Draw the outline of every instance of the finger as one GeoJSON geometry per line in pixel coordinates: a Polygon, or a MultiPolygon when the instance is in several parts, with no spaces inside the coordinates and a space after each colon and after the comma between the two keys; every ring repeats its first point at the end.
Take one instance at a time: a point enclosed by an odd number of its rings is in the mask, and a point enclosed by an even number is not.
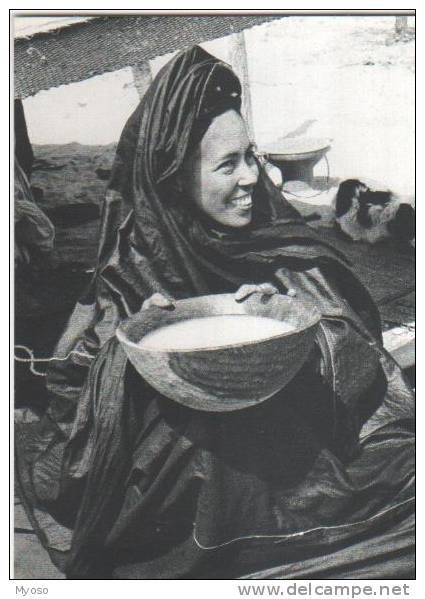
{"type": "Polygon", "coordinates": [[[151,303],[153,303],[153,304],[161,307],[169,304],[172,303],[169,298],[160,293],[156,293],[152,295],[151,299],[151,303]]]}
{"type": "Polygon", "coordinates": [[[162,293],[156,292],[149,298],[144,302],[142,306],[142,310],[146,310],[152,306],[155,306],[163,308],[175,308],[174,303],[172,299],[163,295],[162,293]]]}
{"type": "Polygon", "coordinates": [[[152,305],[163,308],[169,308],[174,307],[174,303],[172,299],[160,293],[154,293],[150,299],[152,305]]]}
{"type": "Polygon", "coordinates": [[[234,297],[236,301],[240,301],[246,298],[253,293],[257,291],[258,291],[258,287],[256,285],[252,284],[244,284],[237,290],[234,296],[234,297]]]}
{"type": "Polygon", "coordinates": [[[258,290],[262,293],[266,295],[271,295],[279,293],[277,288],[275,287],[270,283],[263,283],[258,286],[258,290]]]}

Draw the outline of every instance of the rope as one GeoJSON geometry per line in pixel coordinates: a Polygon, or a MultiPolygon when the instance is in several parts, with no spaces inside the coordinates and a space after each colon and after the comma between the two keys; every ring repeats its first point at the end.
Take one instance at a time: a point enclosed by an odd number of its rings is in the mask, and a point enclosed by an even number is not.
{"type": "Polygon", "coordinates": [[[25,352],[30,357],[21,357],[14,354],[14,360],[18,362],[30,364],[30,370],[33,374],[37,376],[41,376],[45,377],[46,373],[36,370],[34,363],[45,363],[55,361],[65,361],[72,355],[78,355],[82,357],[92,359],[91,355],[86,353],[80,352],[76,350],[71,350],[65,357],[61,357],[53,356],[49,358],[36,358],[33,353],[31,349],[24,345],[14,345],[15,352],[16,350],[25,352]]]}

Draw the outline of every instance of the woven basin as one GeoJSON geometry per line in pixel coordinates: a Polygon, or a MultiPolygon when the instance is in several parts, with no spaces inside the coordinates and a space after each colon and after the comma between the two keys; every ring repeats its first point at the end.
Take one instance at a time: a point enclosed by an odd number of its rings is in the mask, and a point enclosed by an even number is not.
{"type": "Polygon", "coordinates": [[[297,373],[307,358],[312,347],[320,317],[319,313],[310,306],[305,306],[300,300],[281,295],[266,296],[256,293],[241,302],[236,302],[232,294],[205,296],[177,301],[174,310],[170,311],[154,306],[131,317],[120,325],[116,334],[128,357],[141,376],[160,393],[181,404],[195,409],[215,412],[230,411],[245,408],[262,402],[283,388],[297,373]],[[284,322],[294,327],[291,331],[274,335],[265,339],[237,343],[219,347],[205,347],[177,350],[143,348],[137,345],[145,335],[159,328],[181,321],[220,315],[248,315],[265,317],[284,322]]]}

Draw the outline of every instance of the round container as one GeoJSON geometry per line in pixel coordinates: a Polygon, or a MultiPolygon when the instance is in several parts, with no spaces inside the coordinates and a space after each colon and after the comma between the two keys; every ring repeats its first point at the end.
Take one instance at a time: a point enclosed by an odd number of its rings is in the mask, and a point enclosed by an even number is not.
{"type": "Polygon", "coordinates": [[[281,170],[283,175],[284,181],[293,180],[298,180],[311,182],[313,178],[313,168],[331,148],[331,140],[327,138],[317,138],[300,137],[296,138],[286,138],[270,144],[263,149],[272,163],[278,166],[281,170]]]}
{"type": "Polygon", "coordinates": [[[321,314],[313,307],[305,305],[297,299],[277,294],[270,296],[255,293],[242,302],[237,302],[232,294],[204,296],[177,301],[174,310],[168,310],[153,306],[132,316],[118,327],[116,334],[133,366],[148,383],[163,395],[181,404],[194,409],[216,412],[232,411],[255,405],[267,399],[283,388],[292,379],[302,366],[311,351],[321,314]],[[217,347],[203,347],[179,350],[153,349],[139,346],[140,339],[156,329],[184,320],[219,315],[247,315],[260,316],[282,321],[292,326],[292,330],[263,339],[217,347]]]}

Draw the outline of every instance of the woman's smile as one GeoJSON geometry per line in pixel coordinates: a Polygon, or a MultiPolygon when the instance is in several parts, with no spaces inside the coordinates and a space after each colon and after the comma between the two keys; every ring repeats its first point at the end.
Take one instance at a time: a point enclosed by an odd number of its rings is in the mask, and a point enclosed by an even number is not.
{"type": "Polygon", "coordinates": [[[252,195],[253,194],[249,193],[230,200],[231,205],[235,206],[235,207],[244,211],[251,210],[252,206],[252,195]]]}

